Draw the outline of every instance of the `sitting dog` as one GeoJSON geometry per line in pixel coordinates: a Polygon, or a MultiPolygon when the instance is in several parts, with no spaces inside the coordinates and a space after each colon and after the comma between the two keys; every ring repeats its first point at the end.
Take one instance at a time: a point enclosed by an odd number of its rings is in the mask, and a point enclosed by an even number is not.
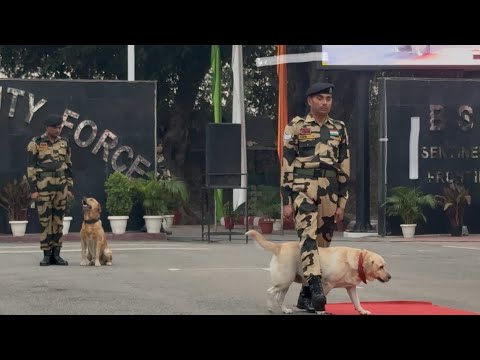
{"type": "MultiPolygon", "coordinates": [[[[318,248],[322,275],[322,284],[325,296],[334,288],[345,288],[356,310],[363,315],[369,315],[369,311],[362,308],[356,290],[358,283],[376,280],[387,283],[391,278],[385,266],[385,260],[379,255],[369,250],[344,247],[330,247],[328,248],[318,248]]],[[[308,286],[308,282],[304,278],[298,242],[289,242],[281,244],[276,244],[266,240],[264,236],[255,230],[250,230],[244,234],[253,237],[262,248],[273,253],[270,265],[270,273],[273,286],[267,290],[267,303],[269,311],[273,312],[273,307],[279,308],[285,313],[292,313],[291,309],[287,308],[283,303],[286,293],[293,282],[300,283],[304,286],[308,286]]],[[[326,312],[316,312],[322,314],[326,312]]]]}
{"type": "Polygon", "coordinates": [[[99,266],[104,265],[112,265],[112,251],[108,246],[100,217],[101,211],[101,207],[97,200],[93,198],[82,198],[83,212],[83,216],[84,220],[81,229],[80,234],[82,253],[80,265],[82,266],[91,265],[99,266]]]}

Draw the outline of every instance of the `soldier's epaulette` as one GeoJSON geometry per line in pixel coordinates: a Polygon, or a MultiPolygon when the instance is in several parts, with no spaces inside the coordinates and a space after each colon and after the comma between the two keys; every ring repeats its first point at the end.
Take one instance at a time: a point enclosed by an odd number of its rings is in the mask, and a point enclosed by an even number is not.
{"type": "Polygon", "coordinates": [[[41,138],[41,136],[35,136],[37,137],[33,137],[31,141],[38,143],[41,138]]]}
{"type": "Polygon", "coordinates": [[[293,124],[297,123],[301,121],[305,121],[305,119],[301,117],[297,116],[295,118],[291,120],[291,124],[293,124]]]}

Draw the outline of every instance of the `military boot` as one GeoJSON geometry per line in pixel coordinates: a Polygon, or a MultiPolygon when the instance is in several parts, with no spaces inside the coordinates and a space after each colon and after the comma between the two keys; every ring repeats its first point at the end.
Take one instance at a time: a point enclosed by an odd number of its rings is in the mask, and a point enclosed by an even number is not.
{"type": "Polygon", "coordinates": [[[312,295],[309,287],[307,286],[303,286],[299,294],[298,300],[297,303],[297,308],[302,310],[306,310],[309,312],[313,312],[316,310],[312,307],[311,302],[311,297],[312,295]]]}
{"type": "Polygon", "coordinates": [[[52,260],[52,264],[55,265],[68,265],[68,262],[60,257],[60,247],[54,247],[52,253],[53,251],[52,260]]]}
{"type": "Polygon", "coordinates": [[[40,265],[41,266],[47,266],[51,265],[51,257],[52,253],[51,250],[44,250],[44,258],[41,260],[40,265]]]}
{"type": "Polygon", "coordinates": [[[308,280],[309,285],[312,296],[311,297],[311,304],[315,311],[325,311],[325,306],[327,302],[325,295],[324,295],[322,286],[321,281],[321,276],[311,276],[308,280]]]}

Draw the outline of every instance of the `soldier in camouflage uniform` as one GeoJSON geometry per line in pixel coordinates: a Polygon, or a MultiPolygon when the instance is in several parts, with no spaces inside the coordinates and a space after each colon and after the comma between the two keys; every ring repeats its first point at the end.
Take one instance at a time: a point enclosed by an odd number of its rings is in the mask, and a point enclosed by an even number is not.
{"type": "Polygon", "coordinates": [[[305,118],[296,117],[285,126],[281,185],[282,183],[282,199],[284,207],[284,215],[287,219],[294,215],[296,229],[299,237],[303,272],[309,286],[303,286],[299,296],[297,307],[309,311],[324,311],[326,302],[321,282],[318,247],[329,247],[336,223],[343,220],[345,206],[348,198],[347,183],[350,173],[350,167],[348,137],[345,125],[342,121],[334,120],[329,117],[332,103],[333,85],[328,83],[316,83],[309,88],[306,94],[310,112],[305,118]]]}
{"type": "Polygon", "coordinates": [[[73,186],[71,154],[71,150],[68,140],[59,136],[63,120],[61,116],[50,114],[44,122],[47,131],[42,135],[34,138],[29,142],[27,149],[28,154],[27,175],[32,192],[31,197],[36,203],[41,227],[40,240],[40,247],[44,254],[44,258],[40,261],[40,266],[55,265],[68,265],[68,262],[60,257],[60,250],[62,246],[62,239],[63,221],[67,197],[72,195],[71,190],[73,186]]]}
{"type": "MultiPolygon", "coordinates": [[[[163,154],[163,144],[160,140],[157,143],[157,179],[160,180],[171,180],[171,174],[168,168],[168,165],[164,155],[163,154]]],[[[163,224],[163,220],[162,222],[160,232],[161,232],[171,236],[172,232],[164,229],[163,224]]]]}
{"type": "Polygon", "coordinates": [[[171,179],[171,175],[167,165],[167,162],[163,154],[163,144],[160,142],[158,142],[157,147],[157,179],[165,180],[169,180],[171,179]]]}

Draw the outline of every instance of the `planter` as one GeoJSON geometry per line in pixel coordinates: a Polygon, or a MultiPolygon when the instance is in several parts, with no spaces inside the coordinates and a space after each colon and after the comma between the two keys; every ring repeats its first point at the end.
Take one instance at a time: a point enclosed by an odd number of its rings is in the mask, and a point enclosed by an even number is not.
{"type": "Polygon", "coordinates": [[[234,228],[235,221],[234,219],[229,217],[225,217],[224,220],[224,225],[225,229],[230,230],[234,228]]]}
{"type": "Polygon", "coordinates": [[[26,231],[26,227],[28,222],[27,220],[22,220],[20,221],[9,221],[9,223],[10,223],[13,236],[19,237],[24,236],[26,231]]]}
{"type": "Polygon", "coordinates": [[[127,222],[129,218],[129,216],[108,216],[108,221],[109,219],[111,227],[113,235],[114,234],[124,234],[126,230],[127,222]]]}
{"type": "Polygon", "coordinates": [[[63,223],[63,229],[62,231],[63,235],[67,235],[69,232],[70,227],[71,223],[71,222],[73,218],[69,216],[64,216],[63,223]]]}
{"type": "Polygon", "coordinates": [[[462,235],[462,226],[455,226],[451,225],[451,236],[456,237],[461,237],[462,235]]]}
{"type": "Polygon", "coordinates": [[[271,234],[273,230],[274,219],[265,219],[261,218],[258,222],[258,225],[260,229],[262,234],[271,234]]]}
{"type": "Polygon", "coordinates": [[[415,231],[417,224],[401,224],[402,231],[404,238],[413,238],[415,233],[415,231]]]}
{"type": "Polygon", "coordinates": [[[273,224],[273,231],[281,231],[282,229],[282,224],[280,219],[275,219],[275,222],[273,224]]]}
{"type": "Polygon", "coordinates": [[[160,233],[161,226],[163,219],[164,216],[160,215],[146,215],[142,217],[144,218],[147,231],[147,233],[160,233]]]}
{"type": "Polygon", "coordinates": [[[174,214],[173,223],[173,225],[180,225],[182,220],[182,213],[180,211],[176,211],[174,214]]]}
{"type": "Polygon", "coordinates": [[[173,226],[174,220],[174,216],[176,215],[164,215],[163,218],[163,226],[164,230],[171,230],[169,229],[173,226]]]}

